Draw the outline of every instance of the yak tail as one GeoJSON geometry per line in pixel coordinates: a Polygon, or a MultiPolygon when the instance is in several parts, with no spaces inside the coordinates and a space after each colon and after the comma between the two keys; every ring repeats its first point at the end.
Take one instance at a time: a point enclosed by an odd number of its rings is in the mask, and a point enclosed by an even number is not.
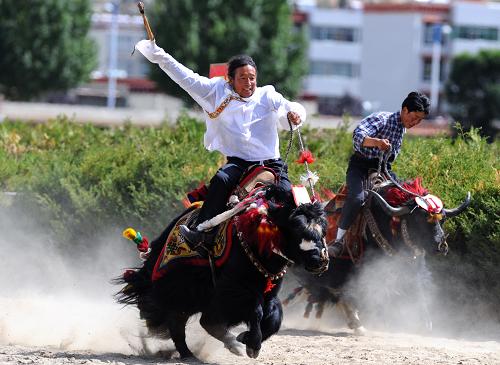
{"type": "Polygon", "coordinates": [[[118,292],[114,296],[118,303],[126,305],[139,305],[139,300],[151,289],[151,279],[146,270],[140,269],[137,270],[129,269],[123,275],[112,280],[112,283],[118,285],[126,285],[118,292]]]}

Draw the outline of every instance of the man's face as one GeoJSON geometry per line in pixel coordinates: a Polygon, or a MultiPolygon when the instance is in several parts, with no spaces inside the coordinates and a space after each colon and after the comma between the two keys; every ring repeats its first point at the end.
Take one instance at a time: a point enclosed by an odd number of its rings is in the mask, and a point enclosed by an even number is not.
{"type": "Polygon", "coordinates": [[[417,111],[409,112],[407,108],[408,107],[403,107],[401,113],[401,121],[405,128],[409,129],[417,125],[424,119],[426,115],[425,113],[421,111],[417,111]]]}
{"type": "Polygon", "coordinates": [[[235,75],[234,79],[230,78],[230,82],[232,85],[235,92],[244,98],[250,97],[254,92],[256,88],[257,84],[257,78],[256,71],[254,67],[249,65],[244,66],[240,67],[235,70],[235,75]]]}

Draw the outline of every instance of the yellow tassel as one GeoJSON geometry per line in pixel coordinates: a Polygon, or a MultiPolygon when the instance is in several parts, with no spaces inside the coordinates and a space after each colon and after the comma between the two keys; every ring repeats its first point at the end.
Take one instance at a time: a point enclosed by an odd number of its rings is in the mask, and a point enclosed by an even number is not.
{"type": "Polygon", "coordinates": [[[435,223],[441,220],[442,220],[443,216],[441,213],[430,213],[428,219],[426,220],[430,223],[435,223]]]}
{"type": "Polygon", "coordinates": [[[137,235],[136,231],[132,228],[128,228],[124,230],[122,234],[124,238],[126,238],[130,240],[134,241],[137,236],[137,235]]]}

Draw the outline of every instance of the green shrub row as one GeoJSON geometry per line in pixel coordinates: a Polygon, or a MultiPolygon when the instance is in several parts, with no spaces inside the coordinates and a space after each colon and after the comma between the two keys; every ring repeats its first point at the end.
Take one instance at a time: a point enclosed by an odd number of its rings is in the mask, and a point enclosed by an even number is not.
{"type": "MultiPolygon", "coordinates": [[[[166,124],[156,128],[139,128],[128,124],[114,128],[106,128],[76,124],[62,116],[46,124],[31,124],[9,121],[0,124],[0,191],[15,191],[19,193],[9,209],[17,207],[29,209],[42,225],[49,227],[63,247],[94,241],[105,229],[133,226],[152,236],[159,233],[166,224],[183,209],[182,200],[186,192],[209,180],[224,160],[220,154],[207,152],[203,146],[204,124],[184,114],[174,127],[166,124]]],[[[434,268],[445,275],[439,275],[443,285],[459,302],[469,300],[472,293],[479,293],[490,303],[500,303],[500,202],[499,143],[489,144],[473,129],[470,133],[459,132],[456,139],[443,136],[429,138],[406,136],[401,153],[393,168],[400,178],[422,177],[425,186],[434,194],[441,197],[446,207],[454,207],[464,199],[467,191],[471,191],[473,200],[470,208],[462,215],[446,223],[451,253],[445,260],[436,260],[434,268]],[[477,289],[466,293],[455,289],[457,280],[477,289]]],[[[348,158],[351,152],[351,133],[345,127],[331,130],[302,129],[302,138],[317,160],[309,167],[321,177],[315,190],[326,188],[336,191],[344,181],[348,158]]],[[[305,173],[304,166],[294,162],[298,158],[297,138],[295,134],[288,160],[292,182],[299,183],[299,176],[305,173]]],[[[286,131],[281,134],[283,155],[287,147],[289,135],[286,131]]],[[[0,205],[9,203],[0,194],[0,205]]]]}

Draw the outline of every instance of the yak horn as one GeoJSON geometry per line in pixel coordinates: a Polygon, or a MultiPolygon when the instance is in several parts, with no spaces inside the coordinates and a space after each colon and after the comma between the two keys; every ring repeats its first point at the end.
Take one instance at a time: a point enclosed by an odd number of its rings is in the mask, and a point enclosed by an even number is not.
{"type": "Polygon", "coordinates": [[[393,207],[380,195],[376,192],[372,190],[368,190],[368,193],[376,199],[379,203],[382,208],[385,212],[387,214],[391,216],[399,216],[407,214],[411,211],[410,210],[409,208],[405,206],[401,207],[393,207]]]}
{"type": "Polygon", "coordinates": [[[471,195],[468,191],[465,199],[460,206],[457,207],[452,209],[443,209],[446,218],[449,218],[454,217],[463,212],[469,205],[471,201],[471,195]]]}

